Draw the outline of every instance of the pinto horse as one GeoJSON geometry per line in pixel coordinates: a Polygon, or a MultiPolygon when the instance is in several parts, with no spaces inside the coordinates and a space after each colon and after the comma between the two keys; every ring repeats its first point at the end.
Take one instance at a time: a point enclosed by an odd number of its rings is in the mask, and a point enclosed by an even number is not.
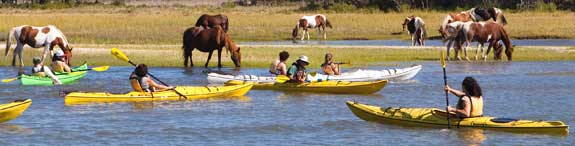
{"type": "Polygon", "coordinates": [[[402,23],[403,29],[403,31],[405,31],[407,26],[408,34],[412,36],[411,37],[412,42],[412,46],[415,46],[416,42],[421,46],[424,46],[425,44],[424,42],[427,35],[426,27],[425,26],[425,22],[419,17],[411,16],[405,18],[403,24],[402,23]]]}
{"type": "Polygon", "coordinates": [[[492,7],[487,9],[483,8],[472,8],[469,10],[454,14],[450,13],[446,16],[439,29],[439,31],[443,38],[445,39],[444,35],[445,35],[443,30],[444,30],[447,24],[458,21],[465,22],[472,21],[476,22],[487,21],[492,18],[495,22],[500,22],[501,24],[506,25],[507,21],[504,15],[503,16],[503,11],[497,8],[492,7]]]}
{"type": "Polygon", "coordinates": [[[229,22],[227,16],[220,14],[216,15],[212,15],[204,14],[200,16],[196,22],[195,26],[197,27],[201,26],[205,29],[209,28],[213,28],[218,25],[222,27],[225,33],[226,32],[227,34],[229,26],[229,22]]]}
{"type": "Polygon", "coordinates": [[[221,56],[222,48],[225,47],[229,53],[231,51],[231,58],[236,67],[240,67],[241,59],[240,49],[230,37],[225,32],[220,26],[216,26],[211,29],[205,29],[201,27],[193,27],[189,28],[184,32],[183,39],[183,55],[185,59],[184,64],[187,68],[188,64],[188,59],[190,60],[190,64],[193,68],[192,51],[196,48],[202,52],[208,52],[209,54],[208,58],[205,64],[206,68],[212,56],[214,50],[218,50],[218,67],[221,68],[221,56]]]}
{"type": "MultiPolygon", "coordinates": [[[[511,42],[507,33],[501,24],[493,22],[468,22],[464,23],[455,23],[448,25],[447,29],[452,29],[452,26],[455,26],[456,32],[450,34],[456,35],[457,44],[457,48],[461,48],[462,44],[467,44],[463,48],[467,60],[467,55],[466,51],[472,41],[478,41],[478,47],[476,51],[475,60],[478,60],[478,54],[481,49],[481,55],[482,59],[487,60],[487,54],[483,51],[483,47],[484,43],[489,42],[489,45],[486,52],[488,53],[493,47],[495,52],[494,59],[498,61],[501,57],[501,46],[499,45],[499,41],[502,41],[506,49],[505,52],[507,56],[508,61],[511,61],[512,59],[513,46],[511,46],[511,42]]],[[[458,51],[456,51],[456,57],[460,58],[457,54],[458,51]]]]}
{"type": "Polygon", "coordinates": [[[16,56],[20,59],[20,66],[23,66],[24,64],[22,57],[22,53],[23,49],[26,44],[33,48],[37,48],[44,47],[42,58],[43,63],[49,50],[51,58],[53,55],[53,50],[54,46],[58,46],[62,49],[65,54],[66,58],[66,62],[69,66],[72,55],[72,51],[73,47],[70,46],[66,38],[63,34],[59,29],[52,25],[39,27],[25,25],[21,25],[23,26],[14,27],[9,31],[6,44],[5,56],[7,56],[11,45],[11,41],[14,36],[17,44],[13,53],[12,66],[16,66],[15,65],[16,56]]]}
{"type": "Polygon", "coordinates": [[[328,39],[327,38],[326,32],[325,30],[326,26],[330,28],[332,28],[332,26],[329,20],[327,20],[326,16],[321,14],[315,14],[317,15],[305,16],[301,17],[298,21],[297,25],[295,27],[292,32],[292,40],[294,41],[298,34],[299,29],[302,28],[303,31],[302,34],[301,40],[304,40],[306,33],[307,35],[308,41],[310,38],[308,28],[317,28],[318,32],[318,37],[323,31],[324,40],[328,39]]]}

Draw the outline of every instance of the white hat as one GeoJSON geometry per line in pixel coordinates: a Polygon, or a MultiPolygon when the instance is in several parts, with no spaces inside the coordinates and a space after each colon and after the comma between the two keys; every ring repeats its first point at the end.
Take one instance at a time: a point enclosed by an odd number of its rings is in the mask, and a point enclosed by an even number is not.
{"type": "Polygon", "coordinates": [[[62,50],[58,50],[57,52],[56,50],[56,56],[60,56],[58,57],[64,56],[64,52],[62,50]]]}
{"type": "Polygon", "coordinates": [[[305,62],[309,64],[309,61],[307,56],[303,55],[301,56],[300,56],[298,60],[305,62]]]}

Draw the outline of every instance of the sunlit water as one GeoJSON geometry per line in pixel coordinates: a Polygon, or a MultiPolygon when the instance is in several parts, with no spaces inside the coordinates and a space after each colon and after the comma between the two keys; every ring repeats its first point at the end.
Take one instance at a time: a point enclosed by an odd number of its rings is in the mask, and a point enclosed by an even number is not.
{"type": "MultiPolygon", "coordinates": [[[[155,145],[347,145],[548,145],[572,145],[575,141],[573,134],[566,136],[558,136],[534,134],[521,134],[479,129],[457,129],[410,127],[367,122],[354,116],[345,105],[345,101],[352,100],[381,106],[410,107],[434,107],[443,108],[445,104],[441,66],[436,62],[403,62],[399,66],[407,66],[413,63],[423,64],[423,69],[413,80],[391,83],[378,93],[371,95],[340,95],[301,93],[288,93],[276,91],[250,91],[245,97],[188,101],[100,104],[65,106],[63,97],[59,96],[59,91],[96,91],[125,92],[130,90],[127,79],[132,69],[131,67],[111,67],[107,72],[92,72],[75,84],[55,87],[29,86],[21,86],[19,81],[0,84],[0,102],[4,103],[14,99],[33,98],[33,105],[18,119],[0,125],[0,145],[128,145],[132,144],[155,145]]],[[[533,119],[560,120],[570,125],[575,124],[575,62],[498,62],[496,63],[449,63],[447,67],[449,84],[458,88],[462,79],[466,76],[472,76],[478,79],[484,91],[485,105],[485,115],[514,118],[533,119]]],[[[171,85],[207,85],[205,68],[196,68],[189,70],[179,68],[152,68],[151,73],[171,85]]],[[[8,78],[16,74],[17,68],[0,67],[0,79],[8,78]]],[[[265,69],[242,69],[240,73],[253,74],[266,73],[265,69]]],[[[454,96],[450,96],[451,105],[457,100],[454,96]]],[[[382,69],[386,67],[373,66],[369,69],[382,69]]],[[[228,67],[221,71],[232,72],[228,67]]]]}
{"type": "MultiPolygon", "coordinates": [[[[277,41],[255,42],[239,42],[239,44],[248,45],[317,45],[350,46],[411,46],[411,40],[339,40],[319,41],[316,39],[311,39],[313,40],[296,41],[296,43],[289,41],[277,41]]],[[[565,39],[524,39],[522,40],[512,40],[512,45],[523,46],[575,46],[575,40],[565,39]]],[[[426,40],[426,46],[444,46],[442,40],[426,40]]],[[[473,43],[475,48],[476,43],[473,43]]]]}

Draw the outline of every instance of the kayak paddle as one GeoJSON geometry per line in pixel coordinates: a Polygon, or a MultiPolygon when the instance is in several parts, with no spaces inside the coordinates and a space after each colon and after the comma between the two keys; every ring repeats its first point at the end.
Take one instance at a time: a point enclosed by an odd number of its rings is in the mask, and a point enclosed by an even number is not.
{"type": "MultiPolygon", "coordinates": [[[[98,72],[102,72],[108,70],[109,68],[109,66],[103,66],[99,67],[95,67],[84,70],[76,70],[79,71],[86,71],[93,70],[98,72]]],[[[11,82],[16,80],[20,79],[19,75],[18,77],[3,79],[2,82],[5,83],[11,82]]]]}
{"type": "MultiPolygon", "coordinates": [[[[116,48],[112,48],[111,50],[111,54],[118,59],[125,61],[133,65],[134,66],[136,66],[136,64],[131,61],[130,60],[125,54],[118,49],[116,48]]],[[[148,75],[165,86],[169,86],[169,85],[163,82],[151,74],[149,72],[148,75]]],[[[189,98],[178,91],[174,89],[170,89],[173,90],[179,95],[185,98],[186,99],[188,99],[189,98]]]]}
{"type": "Polygon", "coordinates": [[[284,75],[280,75],[276,76],[276,82],[279,83],[285,83],[285,82],[290,80],[290,78],[288,76],[284,75]]]}
{"type": "MultiPolygon", "coordinates": [[[[446,65],[444,53],[442,50],[441,53],[440,61],[442,65],[443,71],[444,86],[447,86],[446,75],[446,65]]],[[[448,96],[448,92],[449,91],[445,90],[446,102],[447,121],[448,129],[449,129],[451,124],[450,123],[450,112],[448,110],[449,103],[448,96]]]]}

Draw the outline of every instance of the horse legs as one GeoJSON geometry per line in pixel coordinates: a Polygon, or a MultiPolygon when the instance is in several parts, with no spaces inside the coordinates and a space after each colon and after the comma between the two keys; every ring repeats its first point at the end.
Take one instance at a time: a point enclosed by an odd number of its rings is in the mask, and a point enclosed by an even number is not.
{"type": "Polygon", "coordinates": [[[484,61],[487,61],[487,57],[489,53],[492,48],[493,47],[497,45],[495,44],[499,42],[495,41],[491,41],[489,44],[485,54],[483,54],[484,56],[483,57],[484,61]]]}
{"type": "Polygon", "coordinates": [[[449,62],[450,59],[450,50],[452,43],[453,40],[448,40],[446,48],[447,56],[448,57],[446,57],[449,62]]]}
{"type": "Polygon", "coordinates": [[[412,46],[415,46],[416,42],[415,38],[415,34],[412,34],[411,37],[412,42],[412,46]]]}
{"type": "Polygon", "coordinates": [[[221,56],[223,48],[219,48],[218,51],[218,68],[221,68],[222,67],[221,62],[221,56]]]}
{"type": "Polygon", "coordinates": [[[306,28],[302,29],[302,35],[301,40],[303,41],[305,37],[306,29],[304,29],[306,28]]]}
{"type": "Polygon", "coordinates": [[[469,61],[470,61],[468,57],[467,50],[469,47],[471,43],[471,41],[466,41],[465,43],[465,47],[463,47],[463,52],[466,60],[469,61]]]}
{"type": "Polygon", "coordinates": [[[208,58],[205,64],[205,68],[207,68],[208,64],[211,59],[213,52],[213,50],[209,52],[208,58]]]}
{"type": "Polygon", "coordinates": [[[480,54],[478,54],[481,49],[481,56],[483,57],[484,56],[483,47],[483,43],[482,42],[478,42],[478,46],[476,50],[475,59],[476,60],[478,60],[478,55],[480,54]]]}
{"type": "Polygon", "coordinates": [[[308,42],[310,39],[310,35],[308,30],[306,30],[307,38],[308,42]]]}
{"type": "Polygon", "coordinates": [[[21,65],[20,63],[21,68],[23,65],[23,61],[21,55],[22,57],[22,52],[24,45],[19,43],[18,43],[13,53],[12,66],[15,66],[16,58],[17,57],[19,57],[21,65]]]}

